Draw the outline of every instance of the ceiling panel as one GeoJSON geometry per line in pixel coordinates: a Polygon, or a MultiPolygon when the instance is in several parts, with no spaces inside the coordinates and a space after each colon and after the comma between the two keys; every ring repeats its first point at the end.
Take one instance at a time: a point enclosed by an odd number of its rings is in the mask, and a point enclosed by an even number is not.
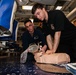
{"type": "Polygon", "coordinates": [[[56,0],[31,0],[29,1],[34,1],[35,2],[44,4],[49,5],[56,5],[54,4],[58,1],[56,0]]]}
{"type": "Polygon", "coordinates": [[[76,0],[16,0],[18,5],[17,11],[15,15],[16,16],[16,20],[21,21],[21,22],[24,21],[25,18],[31,18],[34,16],[32,15],[30,10],[22,10],[21,6],[24,5],[34,5],[36,3],[41,3],[46,5],[48,11],[49,10],[56,10],[54,9],[58,6],[62,6],[61,12],[62,11],[66,14],[64,15],[68,15],[76,6],[76,0]]]}

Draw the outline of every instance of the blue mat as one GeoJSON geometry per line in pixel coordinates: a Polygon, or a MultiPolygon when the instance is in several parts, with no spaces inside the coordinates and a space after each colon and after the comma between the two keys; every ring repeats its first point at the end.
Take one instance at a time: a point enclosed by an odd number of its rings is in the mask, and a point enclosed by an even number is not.
{"type": "Polygon", "coordinates": [[[12,57],[9,59],[3,59],[1,60],[0,58],[0,75],[72,75],[70,74],[65,74],[61,73],[63,74],[60,74],[56,73],[58,74],[54,73],[50,73],[43,71],[37,67],[34,63],[30,62],[28,62],[24,64],[20,64],[19,62],[20,61],[15,58],[14,57],[12,61],[12,57]]]}

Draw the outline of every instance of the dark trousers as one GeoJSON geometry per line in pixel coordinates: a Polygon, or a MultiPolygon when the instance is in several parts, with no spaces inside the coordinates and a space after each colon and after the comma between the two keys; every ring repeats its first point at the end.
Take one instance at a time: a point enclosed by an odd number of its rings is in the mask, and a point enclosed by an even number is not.
{"type": "Polygon", "coordinates": [[[27,58],[26,62],[31,62],[35,61],[34,56],[33,54],[28,52],[27,58]]]}

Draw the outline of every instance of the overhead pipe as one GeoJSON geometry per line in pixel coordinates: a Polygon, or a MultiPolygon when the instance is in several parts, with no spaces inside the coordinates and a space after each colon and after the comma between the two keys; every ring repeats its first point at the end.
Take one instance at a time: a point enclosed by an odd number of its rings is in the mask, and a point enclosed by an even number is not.
{"type": "Polygon", "coordinates": [[[76,16],[76,6],[67,16],[67,17],[70,21],[74,19],[76,16]]]}

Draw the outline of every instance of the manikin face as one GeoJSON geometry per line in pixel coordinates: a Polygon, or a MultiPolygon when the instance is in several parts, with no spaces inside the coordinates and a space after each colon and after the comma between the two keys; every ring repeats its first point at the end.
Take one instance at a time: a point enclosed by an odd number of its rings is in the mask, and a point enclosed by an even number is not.
{"type": "Polygon", "coordinates": [[[45,15],[44,8],[42,9],[36,9],[35,13],[34,14],[35,17],[42,21],[45,19],[45,15]]]}
{"type": "Polygon", "coordinates": [[[34,31],[34,24],[30,22],[28,22],[25,24],[25,28],[30,32],[28,33],[33,33],[34,31]]]}

